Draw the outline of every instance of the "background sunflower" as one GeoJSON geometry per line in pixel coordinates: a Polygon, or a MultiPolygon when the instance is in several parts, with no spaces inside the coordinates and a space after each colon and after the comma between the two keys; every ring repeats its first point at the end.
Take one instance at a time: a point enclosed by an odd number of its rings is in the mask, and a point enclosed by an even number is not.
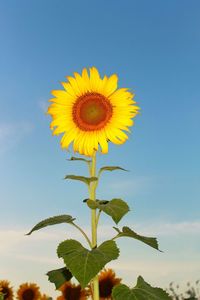
{"type": "Polygon", "coordinates": [[[39,287],[34,283],[25,283],[20,285],[18,290],[17,291],[17,299],[20,300],[39,300],[41,297],[41,295],[39,287]]]}
{"type": "Polygon", "coordinates": [[[58,297],[57,296],[57,300],[84,300],[88,299],[89,293],[87,289],[81,289],[81,286],[79,285],[74,284],[69,281],[68,281],[59,288],[59,289],[62,293],[62,295],[58,297]]]}
{"type": "Polygon", "coordinates": [[[100,300],[105,300],[112,299],[112,297],[111,296],[113,287],[119,284],[120,283],[122,279],[121,278],[117,278],[115,272],[111,269],[105,269],[101,271],[99,275],[99,288],[100,300]]]}
{"type": "Polygon", "coordinates": [[[10,282],[6,280],[0,280],[0,291],[4,296],[4,300],[13,300],[13,289],[10,285],[10,282]]]}

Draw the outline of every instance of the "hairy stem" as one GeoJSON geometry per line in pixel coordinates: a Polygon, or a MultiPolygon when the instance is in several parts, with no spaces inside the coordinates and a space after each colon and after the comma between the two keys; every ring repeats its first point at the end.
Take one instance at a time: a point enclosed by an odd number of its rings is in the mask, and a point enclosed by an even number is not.
{"type": "MultiPolygon", "coordinates": [[[[97,246],[97,220],[96,209],[91,209],[91,220],[92,238],[92,248],[96,248],[97,246]]],[[[93,300],[99,300],[99,290],[98,275],[97,275],[93,278],[92,282],[93,286],[93,300]]],[[[96,192],[97,182],[91,182],[89,188],[89,199],[93,200],[94,202],[96,199],[96,192]]],[[[90,176],[92,177],[96,177],[96,153],[95,151],[92,157],[92,161],[90,165],[90,176]]]]}

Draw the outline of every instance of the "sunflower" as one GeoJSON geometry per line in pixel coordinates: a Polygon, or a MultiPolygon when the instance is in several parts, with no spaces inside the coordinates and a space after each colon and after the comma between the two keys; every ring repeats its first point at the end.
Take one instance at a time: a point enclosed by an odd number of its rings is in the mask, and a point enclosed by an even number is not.
{"type": "Polygon", "coordinates": [[[111,296],[113,287],[117,285],[121,282],[121,279],[116,277],[116,276],[115,272],[111,269],[104,269],[104,270],[100,272],[99,277],[99,288],[100,300],[111,299],[113,298],[111,296]]]}
{"type": "Polygon", "coordinates": [[[129,127],[133,125],[133,118],[137,115],[139,108],[133,99],[134,95],[126,88],[117,89],[118,76],[114,74],[109,77],[105,76],[101,78],[97,69],[92,67],[89,74],[86,68],[84,68],[81,75],[75,72],[73,77],[67,75],[67,82],[61,82],[65,90],[52,90],[54,98],[49,100],[51,104],[48,109],[47,114],[51,115],[52,119],[50,126],[55,136],[63,133],[61,141],[61,147],[67,149],[72,142],[74,152],[78,152],[83,155],[92,156],[94,152],[99,150],[99,145],[103,154],[108,153],[108,143],[109,141],[115,144],[122,144],[129,138],[124,131],[130,132],[129,127]]]}
{"type": "Polygon", "coordinates": [[[88,299],[88,295],[89,295],[88,291],[85,289],[81,289],[81,286],[79,285],[75,285],[69,281],[65,283],[58,289],[62,292],[62,296],[57,297],[57,300],[84,300],[88,299]]]}
{"type": "Polygon", "coordinates": [[[34,283],[25,283],[20,285],[18,290],[17,291],[17,299],[20,300],[39,300],[41,297],[40,290],[39,292],[39,287],[34,283]]]}
{"type": "Polygon", "coordinates": [[[12,300],[13,298],[13,289],[14,288],[10,287],[10,282],[6,280],[0,280],[0,293],[4,295],[4,298],[2,299],[7,300],[12,300]]]}

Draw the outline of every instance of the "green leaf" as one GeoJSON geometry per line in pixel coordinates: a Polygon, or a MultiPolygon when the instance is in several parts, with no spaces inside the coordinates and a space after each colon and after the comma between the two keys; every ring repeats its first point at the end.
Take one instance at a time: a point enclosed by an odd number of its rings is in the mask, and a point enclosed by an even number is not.
{"type": "Polygon", "coordinates": [[[0,300],[4,300],[4,294],[0,292],[0,300]]]}
{"type": "Polygon", "coordinates": [[[101,205],[102,204],[106,204],[110,202],[107,200],[95,200],[98,201],[99,204],[101,205]]]}
{"type": "Polygon", "coordinates": [[[129,207],[126,202],[121,199],[112,199],[112,200],[105,204],[99,204],[99,209],[101,210],[108,215],[111,216],[115,223],[118,224],[118,223],[127,212],[128,214],[129,208],[129,207]]]}
{"type": "Polygon", "coordinates": [[[48,280],[53,283],[55,284],[56,289],[59,289],[65,282],[70,280],[73,276],[71,272],[65,267],[62,268],[50,271],[46,274],[48,276],[48,280]]]}
{"type": "Polygon", "coordinates": [[[106,241],[96,248],[89,250],[83,247],[78,241],[74,240],[67,240],[59,244],[57,251],[58,257],[62,257],[66,265],[66,266],[79,282],[83,288],[87,286],[91,279],[109,262],[117,258],[119,254],[119,250],[116,245],[115,241],[106,241]]]}
{"type": "Polygon", "coordinates": [[[136,239],[160,251],[158,247],[158,243],[156,238],[152,237],[147,237],[139,235],[128,227],[124,226],[120,232],[119,229],[114,227],[113,227],[118,233],[118,235],[114,238],[124,237],[128,237],[136,239]]]}
{"type": "Polygon", "coordinates": [[[72,161],[83,161],[87,163],[90,163],[92,161],[90,160],[86,160],[88,159],[74,157],[73,156],[69,159],[67,160],[72,161]]]}
{"type": "Polygon", "coordinates": [[[63,178],[66,179],[78,180],[81,181],[88,185],[92,182],[95,181],[99,180],[98,179],[97,177],[87,177],[81,176],[71,175],[67,175],[63,178]]]}
{"type": "MultiPolygon", "coordinates": [[[[112,227],[119,233],[120,233],[122,232],[118,229],[120,228],[115,227],[112,227]]],[[[117,235],[117,237],[118,237],[118,236],[117,235]]]]}
{"type": "Polygon", "coordinates": [[[87,200],[87,204],[91,209],[95,209],[97,208],[99,209],[108,215],[111,216],[115,223],[117,224],[122,218],[129,210],[129,207],[126,202],[121,199],[112,199],[111,201],[101,200],[102,201],[96,200],[98,201],[87,200]]]}
{"type": "Polygon", "coordinates": [[[100,175],[103,171],[111,171],[118,170],[129,171],[121,167],[117,166],[106,166],[101,168],[100,167],[99,173],[99,177],[100,175]]]}
{"type": "Polygon", "coordinates": [[[69,215],[59,215],[57,216],[51,217],[44,220],[38,223],[32,228],[30,232],[25,235],[30,235],[32,232],[43,228],[49,226],[57,224],[66,223],[74,223],[72,222],[76,219],[69,215]]]}
{"type": "Polygon", "coordinates": [[[112,296],[114,300],[165,300],[171,300],[171,298],[163,289],[159,288],[155,288],[150,285],[146,282],[144,280],[140,275],[137,280],[137,285],[133,288],[132,289],[127,286],[123,284],[120,284],[114,287],[112,291],[112,296]]]}
{"type": "Polygon", "coordinates": [[[99,208],[98,203],[99,202],[89,199],[88,198],[86,202],[89,208],[94,209],[99,208]]]}

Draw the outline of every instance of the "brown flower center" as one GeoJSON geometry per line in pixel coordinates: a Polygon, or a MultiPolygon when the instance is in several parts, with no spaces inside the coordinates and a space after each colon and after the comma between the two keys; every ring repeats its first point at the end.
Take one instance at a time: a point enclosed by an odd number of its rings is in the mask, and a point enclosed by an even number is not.
{"type": "Polygon", "coordinates": [[[100,297],[106,297],[104,298],[110,297],[112,293],[112,289],[114,286],[114,285],[112,281],[112,279],[108,278],[104,278],[106,279],[102,279],[99,283],[99,289],[100,297]]]}
{"type": "Polygon", "coordinates": [[[79,97],[73,107],[73,119],[77,126],[81,129],[85,131],[89,131],[98,130],[104,127],[110,119],[112,115],[113,108],[109,100],[104,96],[98,93],[88,93],[79,97]]]}
{"type": "Polygon", "coordinates": [[[8,287],[2,287],[1,292],[3,295],[4,293],[4,299],[5,299],[9,298],[10,294],[10,291],[8,287]]]}
{"type": "Polygon", "coordinates": [[[81,295],[81,288],[80,286],[74,287],[67,286],[63,294],[64,298],[64,299],[69,300],[79,300],[81,295]]]}
{"type": "Polygon", "coordinates": [[[35,296],[35,294],[33,290],[32,289],[28,289],[24,291],[22,296],[23,300],[33,300],[35,296]]]}

